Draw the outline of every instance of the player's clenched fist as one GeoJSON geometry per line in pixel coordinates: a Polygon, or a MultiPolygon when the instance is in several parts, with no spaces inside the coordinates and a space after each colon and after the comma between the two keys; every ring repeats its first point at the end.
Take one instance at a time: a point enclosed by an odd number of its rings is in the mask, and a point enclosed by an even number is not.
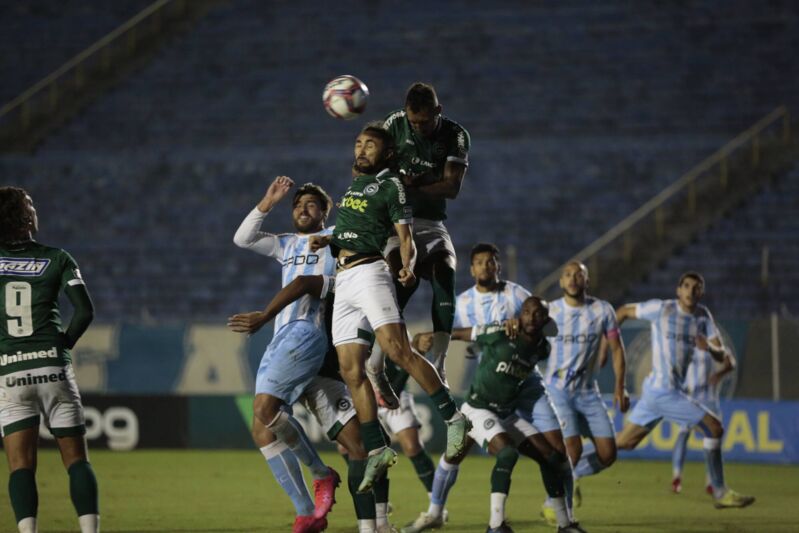
{"type": "Polygon", "coordinates": [[[416,279],[414,274],[412,270],[408,268],[404,267],[398,272],[398,280],[403,287],[408,287],[414,284],[416,279]]]}
{"type": "Polygon", "coordinates": [[[314,235],[310,236],[308,241],[311,251],[315,252],[322,248],[328,246],[331,240],[331,236],[314,235]]]}

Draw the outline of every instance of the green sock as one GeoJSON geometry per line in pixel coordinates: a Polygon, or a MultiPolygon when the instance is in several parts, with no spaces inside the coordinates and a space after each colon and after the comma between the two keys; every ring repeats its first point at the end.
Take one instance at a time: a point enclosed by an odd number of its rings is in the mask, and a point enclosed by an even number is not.
{"type": "Polygon", "coordinates": [[[442,386],[439,390],[430,395],[430,397],[444,420],[447,421],[453,417],[457,411],[456,405],[449,391],[446,387],[442,386]]]}
{"type": "Polygon", "coordinates": [[[565,495],[565,488],[564,483],[567,476],[571,476],[571,470],[566,456],[554,450],[545,461],[539,463],[540,470],[543,483],[548,496],[552,498],[561,497],[565,495]]]}
{"type": "Polygon", "coordinates": [[[433,481],[435,473],[435,465],[427,452],[423,448],[422,451],[416,455],[410,458],[411,461],[418,477],[425,487],[427,492],[432,492],[433,481]]]}
{"type": "Polygon", "coordinates": [[[34,470],[30,469],[19,469],[14,471],[10,475],[8,485],[9,494],[17,523],[25,518],[37,516],[38,504],[38,496],[34,470]]]}
{"type": "Polygon", "coordinates": [[[491,476],[491,493],[498,493],[509,494],[509,490],[511,483],[511,474],[519,456],[518,452],[515,448],[508,446],[499,451],[496,456],[496,461],[491,476]]]}
{"type": "Polygon", "coordinates": [[[376,519],[375,498],[373,492],[369,492],[361,494],[358,493],[358,488],[363,479],[366,466],[366,460],[351,460],[349,463],[348,478],[348,487],[352,497],[357,519],[376,519]]]}
{"type": "Polygon", "coordinates": [[[383,475],[381,478],[375,481],[373,488],[374,499],[376,504],[387,503],[389,499],[389,479],[387,475],[383,475]]]}
{"type": "Polygon", "coordinates": [[[68,470],[70,481],[70,494],[78,516],[93,514],[99,514],[98,491],[98,484],[93,470],[89,462],[83,460],[79,460],[71,465],[68,470]]]}
{"type": "Polygon", "coordinates": [[[363,442],[368,452],[386,446],[386,442],[383,435],[383,431],[379,421],[376,420],[362,423],[360,429],[363,442]]]}
{"type": "Polygon", "coordinates": [[[451,333],[454,321],[456,297],[455,292],[455,271],[445,265],[438,264],[434,266],[431,279],[431,284],[433,292],[432,309],[432,315],[433,331],[451,333]]]}

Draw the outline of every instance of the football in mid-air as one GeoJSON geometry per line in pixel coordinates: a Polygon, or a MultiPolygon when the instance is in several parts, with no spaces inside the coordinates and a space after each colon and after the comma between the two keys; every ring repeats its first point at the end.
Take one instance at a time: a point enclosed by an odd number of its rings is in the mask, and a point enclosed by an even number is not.
{"type": "Polygon", "coordinates": [[[361,114],[365,109],[368,101],[369,91],[366,85],[360,80],[354,76],[348,75],[342,75],[331,80],[325,87],[323,94],[323,105],[328,114],[336,118],[347,120],[351,120],[361,114]]]}

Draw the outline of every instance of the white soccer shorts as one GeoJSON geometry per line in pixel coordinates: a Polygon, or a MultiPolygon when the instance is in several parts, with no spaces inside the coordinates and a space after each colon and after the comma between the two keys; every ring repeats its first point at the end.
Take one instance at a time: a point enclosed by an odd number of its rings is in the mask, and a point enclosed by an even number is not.
{"type": "Polygon", "coordinates": [[[483,448],[487,448],[492,439],[499,434],[506,432],[517,446],[529,437],[539,432],[531,424],[514,414],[501,418],[493,411],[474,407],[467,402],[461,406],[461,412],[471,421],[473,426],[468,435],[483,448]]]}
{"type": "Polygon", "coordinates": [[[403,322],[398,304],[393,280],[387,263],[381,260],[369,264],[357,265],[339,272],[336,277],[335,296],[332,324],[332,339],[335,346],[351,343],[355,343],[370,346],[373,338],[373,332],[384,325],[403,322]]]}
{"type": "Polygon", "coordinates": [[[402,431],[412,428],[421,428],[421,423],[418,418],[415,408],[415,402],[412,394],[405,389],[399,394],[400,408],[391,410],[381,406],[378,410],[378,416],[382,424],[388,429],[391,434],[396,435],[402,431]]]}
{"type": "MultiPolygon", "coordinates": [[[[418,218],[414,218],[413,223],[413,236],[417,251],[417,264],[424,263],[430,255],[443,251],[447,253],[447,262],[454,271],[457,265],[455,249],[447,229],[442,221],[436,221],[418,218]]],[[[390,252],[399,248],[399,237],[395,235],[389,238],[383,254],[386,258],[390,252]]]]}
{"type": "Polygon", "coordinates": [[[85,423],[82,404],[72,365],[45,367],[18,371],[2,376],[0,391],[0,432],[4,437],[17,431],[39,426],[41,417],[54,436],[58,437],[83,435],[85,431],[85,423]]]}
{"type": "Polygon", "coordinates": [[[334,441],[341,430],[356,414],[350,392],[342,381],[322,376],[315,376],[309,384],[300,399],[303,406],[312,413],[330,441],[334,441]]]}

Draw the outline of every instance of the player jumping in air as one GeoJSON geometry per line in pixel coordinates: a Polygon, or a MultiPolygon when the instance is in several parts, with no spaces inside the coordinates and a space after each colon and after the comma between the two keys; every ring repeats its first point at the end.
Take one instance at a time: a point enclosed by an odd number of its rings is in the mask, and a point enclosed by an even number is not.
{"type": "MultiPolygon", "coordinates": [[[[415,272],[419,277],[429,280],[433,290],[432,313],[433,330],[431,354],[435,366],[446,384],[445,359],[452,329],[455,306],[455,282],[456,256],[454,247],[444,222],[447,217],[445,201],[457,198],[468,166],[469,134],[462,126],[442,115],[442,107],[432,86],[418,81],[407,90],[404,108],[389,114],[383,124],[393,139],[396,150],[396,166],[400,173],[414,215],[413,236],[418,254],[415,272]]],[[[369,360],[367,368],[370,378],[389,406],[396,407],[396,395],[385,387],[386,381],[381,377],[382,359],[378,353],[369,360]]],[[[397,286],[399,309],[403,309],[419,284],[417,280],[405,287],[397,286]]],[[[396,251],[398,240],[391,238],[385,254],[395,266],[399,263],[396,251]]]]}
{"type": "MultiPolygon", "coordinates": [[[[721,452],[721,439],[724,430],[719,416],[686,395],[684,391],[687,369],[696,348],[708,351],[716,361],[723,361],[726,353],[709,310],[699,302],[704,293],[704,278],[696,272],[688,272],[679,277],[676,300],[650,300],[645,302],[625,305],[616,311],[619,324],[633,317],[651,322],[652,338],[652,371],[645,380],[641,397],[629,416],[627,422],[617,438],[617,446],[622,449],[634,449],[663,418],[688,427],[698,426],[705,435],[703,445],[716,508],[744,507],[753,503],[756,498],[742,495],[726,487],[721,452]]],[[[584,454],[583,459],[587,464],[581,466],[590,470],[601,464],[595,459],[584,454]]]]}
{"type": "MultiPolygon", "coordinates": [[[[586,447],[588,457],[597,463],[587,472],[575,467],[575,478],[607,468],[615,461],[617,453],[614,430],[595,378],[603,338],[611,349],[615,376],[614,403],[624,414],[629,408],[629,400],[625,388],[625,354],[614,309],[609,303],[586,294],[589,281],[588,269],[581,262],[573,261],[564,266],[559,282],[564,296],[550,303],[550,316],[557,326],[558,335],[548,338],[552,344],[552,353],[547,361],[545,379],[548,392],[560,420],[568,455],[573,465],[577,465],[583,451],[582,436],[590,438],[591,442],[586,447]]],[[[548,523],[554,522],[554,515],[547,502],[541,511],[548,523]]],[[[575,489],[575,503],[579,506],[579,490],[575,489]]]]}
{"type": "Polygon", "coordinates": [[[40,421],[44,422],[55,439],[69,477],[69,490],[82,533],[97,533],[99,529],[98,485],[87,454],[84,413],[69,353],[93,319],[93,305],[75,260],[66,251],[37,243],[33,238],[38,229],[37,213],[27,192],[18,187],[0,187],[0,356],[0,426],[10,474],[8,483],[9,495],[20,533],[35,533],[37,529],[38,494],[35,480],[40,421]],[[73,316],[65,331],[62,327],[57,298],[63,289],[74,309],[73,316]]]}
{"type": "Polygon", "coordinates": [[[355,143],[354,177],[342,199],[333,236],[314,236],[312,249],[330,245],[337,259],[336,294],[333,316],[333,342],[337,349],[342,374],[352,394],[369,458],[360,491],[368,491],[396,460],[396,453],[387,446],[377,416],[377,404],[373,390],[365,375],[365,364],[374,336],[384,353],[412,376],[431,397],[439,412],[448,425],[446,456],[455,456],[464,449],[469,421],[459,411],[450,394],[433,366],[411,350],[397,301],[392,275],[382,253],[392,229],[399,235],[402,266],[398,273],[399,282],[407,287],[415,283],[414,268],[416,251],[411,234],[412,210],[407,204],[405,189],[397,176],[388,171],[395,153],[393,141],[381,124],[369,123],[359,134],[355,143]]]}
{"type": "Polygon", "coordinates": [[[294,193],[292,219],[297,232],[277,235],[260,231],[261,224],[273,207],[286,196],[293,184],[290,178],[280,175],[272,183],[259,203],[245,218],[236,232],[234,242],[238,246],[278,260],[282,265],[282,279],[284,287],[300,274],[318,274],[324,276],[325,283],[318,297],[307,295],[282,310],[277,317],[273,337],[264,354],[257,373],[254,402],[253,437],[278,481],[291,498],[296,510],[295,531],[317,531],[326,524],[326,516],[335,501],[334,492],[340,481],[337,473],[322,461],[299,423],[287,409],[297,401],[322,367],[328,344],[328,337],[324,328],[324,299],[329,289],[334,270],[334,259],[327,250],[310,250],[308,241],[312,235],[330,235],[324,224],[332,206],[332,200],[322,188],[313,184],[305,184],[294,193]],[[314,480],[315,503],[311,501],[303,480],[297,458],[308,467],[314,480]],[[292,453],[285,453],[288,447],[292,453]]]}

